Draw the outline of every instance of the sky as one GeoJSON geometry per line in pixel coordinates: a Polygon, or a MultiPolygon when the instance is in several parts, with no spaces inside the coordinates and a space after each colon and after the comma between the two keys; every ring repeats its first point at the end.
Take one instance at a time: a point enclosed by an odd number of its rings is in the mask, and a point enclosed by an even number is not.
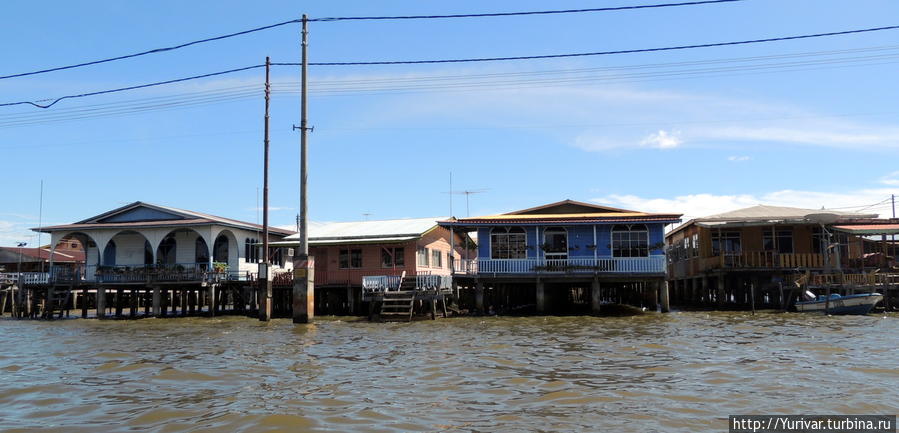
{"type": "MultiPolygon", "coordinates": [[[[899,192],[899,87],[899,30],[747,45],[554,59],[425,65],[309,66],[309,214],[314,222],[499,213],[570,199],[651,212],[678,212],[690,218],[759,204],[866,211],[890,216],[889,195],[899,192]],[[467,197],[450,191],[480,191],[467,197]]],[[[253,222],[261,221],[264,70],[254,70],[115,94],[64,100],[45,110],[28,106],[0,107],[0,165],[5,185],[0,210],[0,246],[38,242],[30,228],[78,221],[138,200],[253,222]]],[[[436,20],[310,22],[309,61],[314,62],[408,60],[519,56],[640,49],[767,38],[899,25],[899,3],[887,0],[746,0],[737,2],[610,12],[436,20]]],[[[266,1],[42,2],[6,0],[0,15],[0,36],[4,40],[0,76],[123,55],[254,28],[299,18],[476,13],[607,7],[659,3],[652,1],[608,1],[425,2],[417,1],[266,1]]],[[[291,24],[256,33],[120,61],[0,81],[0,103],[38,100],[167,80],[260,64],[269,55],[274,63],[300,61],[299,25],[291,24]]],[[[272,68],[270,218],[274,225],[293,225],[299,206],[299,106],[299,69],[290,65],[272,68]]]]}

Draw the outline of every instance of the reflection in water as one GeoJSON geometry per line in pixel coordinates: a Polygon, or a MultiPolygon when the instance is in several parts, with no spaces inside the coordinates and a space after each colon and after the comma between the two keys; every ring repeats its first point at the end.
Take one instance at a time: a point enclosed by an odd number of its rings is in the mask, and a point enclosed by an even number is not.
{"type": "Polygon", "coordinates": [[[50,322],[0,320],[4,351],[0,356],[0,431],[155,431],[159,432],[370,431],[724,431],[728,414],[757,413],[899,413],[899,361],[896,357],[898,316],[830,317],[792,314],[678,313],[614,318],[571,317],[471,318],[391,324],[323,319],[312,325],[296,326],[286,320],[265,323],[243,318],[204,318],[121,321],[73,320],[50,322]]]}

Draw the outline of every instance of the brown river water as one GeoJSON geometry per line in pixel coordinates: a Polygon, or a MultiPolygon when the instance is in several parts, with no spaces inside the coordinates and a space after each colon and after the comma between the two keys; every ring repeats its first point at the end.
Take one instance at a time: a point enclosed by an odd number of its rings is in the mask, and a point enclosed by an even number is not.
{"type": "Polygon", "coordinates": [[[149,319],[130,321],[66,320],[53,322],[0,320],[0,431],[9,432],[307,432],[460,432],[727,431],[728,414],[899,414],[899,315],[829,317],[791,313],[707,313],[693,312],[608,318],[572,317],[462,318],[387,324],[322,317],[313,325],[293,325],[288,319],[265,323],[241,317],[221,318],[149,319]]]}

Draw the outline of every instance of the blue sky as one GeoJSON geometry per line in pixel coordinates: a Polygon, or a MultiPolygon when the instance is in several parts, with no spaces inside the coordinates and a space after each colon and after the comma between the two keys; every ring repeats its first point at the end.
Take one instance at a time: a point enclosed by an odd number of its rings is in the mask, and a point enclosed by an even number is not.
{"type": "MultiPolygon", "coordinates": [[[[744,46],[550,60],[447,65],[310,67],[310,215],[313,220],[338,221],[448,215],[450,171],[456,190],[487,189],[471,198],[471,215],[497,213],[569,198],[649,211],[681,212],[694,217],[761,203],[807,207],[863,208],[899,191],[899,88],[895,80],[899,54],[899,30],[744,46]]],[[[29,240],[38,221],[40,180],[44,180],[43,224],[72,222],[139,200],[257,222],[257,199],[262,182],[262,70],[257,70],[169,86],[61,102],[52,108],[0,107],[0,158],[6,186],[0,212],[0,246],[29,240]]],[[[630,11],[522,17],[371,22],[319,22],[310,24],[310,61],[354,61],[513,56],[643,48],[752,39],[898,25],[899,4],[886,0],[749,0],[733,3],[630,11]]],[[[311,17],[467,13],[597,7],[655,3],[648,1],[490,2],[306,2],[168,1],[4,2],[0,34],[5,41],[0,76],[131,53],[294,19],[304,12],[311,17]]],[[[0,81],[1,102],[33,100],[170,79],[262,63],[266,54],[278,63],[299,61],[299,26],[290,25],[255,34],[107,64],[0,81]]],[[[292,224],[298,207],[298,134],[290,128],[299,122],[298,68],[280,67],[273,70],[271,219],[276,225],[292,224]]],[[[454,195],[454,215],[465,216],[465,197],[454,195]]],[[[888,215],[889,207],[881,204],[865,209],[888,215]]]]}

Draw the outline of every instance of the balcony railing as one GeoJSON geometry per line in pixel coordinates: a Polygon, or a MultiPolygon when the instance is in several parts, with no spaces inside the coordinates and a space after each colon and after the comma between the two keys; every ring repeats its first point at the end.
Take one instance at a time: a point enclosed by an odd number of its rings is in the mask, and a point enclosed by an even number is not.
{"type": "Polygon", "coordinates": [[[73,267],[54,267],[49,274],[49,281],[62,283],[75,282],[123,283],[156,282],[198,282],[213,283],[225,280],[251,280],[254,276],[246,272],[216,270],[207,263],[181,263],[177,264],[101,266],[95,265],[85,265],[73,267]]]}
{"type": "Polygon", "coordinates": [[[472,275],[479,274],[517,274],[568,273],[627,273],[631,274],[648,273],[665,273],[665,256],[650,256],[648,257],[615,257],[552,259],[480,259],[456,261],[455,273],[472,275]]]}
{"type": "Polygon", "coordinates": [[[702,269],[731,268],[823,268],[825,260],[823,254],[809,253],[779,253],[772,251],[751,251],[735,254],[728,254],[704,258],[702,260],[702,269]]]}
{"type": "MultiPolygon", "coordinates": [[[[401,276],[385,275],[377,276],[363,276],[362,281],[363,292],[376,292],[395,291],[400,289],[404,281],[401,276]]],[[[407,282],[414,278],[415,283],[414,290],[429,290],[448,289],[452,287],[452,276],[446,275],[416,274],[418,275],[405,276],[407,282]]]]}

